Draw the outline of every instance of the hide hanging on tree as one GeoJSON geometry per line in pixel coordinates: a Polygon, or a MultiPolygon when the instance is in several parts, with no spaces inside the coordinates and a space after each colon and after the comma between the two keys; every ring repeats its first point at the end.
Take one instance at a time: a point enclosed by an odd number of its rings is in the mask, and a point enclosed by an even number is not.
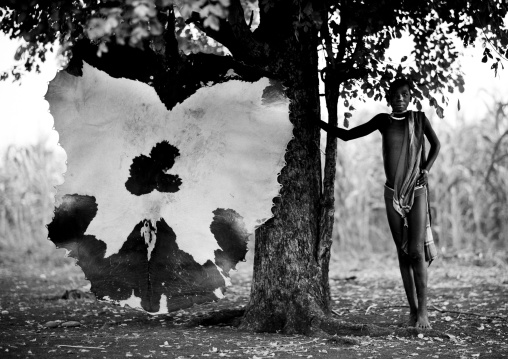
{"type": "Polygon", "coordinates": [[[60,143],[67,153],[67,168],[64,184],[57,188],[55,217],[48,227],[49,238],[59,247],[66,248],[91,282],[91,289],[99,299],[108,300],[152,313],[164,313],[222,297],[229,280],[229,272],[246,256],[248,236],[254,229],[272,216],[271,208],[280,188],[277,177],[283,167],[286,146],[292,136],[292,126],[289,121],[288,102],[278,85],[266,78],[253,83],[233,80],[203,88],[170,111],[165,108],[153,88],[137,81],[113,78],[85,63],[82,76],[77,77],[61,71],[51,83],[46,96],[60,136],[60,143]]]}

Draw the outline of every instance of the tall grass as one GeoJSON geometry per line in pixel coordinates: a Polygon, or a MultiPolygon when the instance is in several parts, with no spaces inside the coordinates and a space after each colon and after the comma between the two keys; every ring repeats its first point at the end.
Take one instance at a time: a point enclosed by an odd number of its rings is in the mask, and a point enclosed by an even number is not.
{"type": "Polygon", "coordinates": [[[497,102],[486,117],[476,124],[460,123],[460,131],[451,127],[445,134],[439,163],[434,171],[433,199],[438,213],[436,224],[442,247],[454,249],[461,248],[472,251],[491,252],[506,248],[508,241],[508,118],[505,113],[508,103],[497,102]]]}
{"type": "Polygon", "coordinates": [[[38,144],[26,147],[10,146],[4,154],[0,162],[0,260],[4,263],[30,261],[55,261],[59,263],[67,263],[69,260],[63,258],[62,252],[57,254],[54,246],[47,238],[47,232],[46,225],[52,220],[54,205],[54,185],[58,183],[62,170],[62,165],[58,159],[55,151],[49,150],[42,139],[38,144]]]}
{"type": "MultiPolygon", "coordinates": [[[[450,253],[464,252],[492,254],[500,250],[506,253],[508,241],[508,118],[506,112],[508,103],[497,101],[486,116],[473,124],[468,123],[461,119],[453,126],[442,120],[432,121],[442,144],[439,156],[431,171],[430,178],[430,195],[433,217],[433,230],[441,252],[450,253]]],[[[380,136],[373,135],[347,144],[339,143],[339,159],[336,186],[336,212],[335,231],[336,247],[339,251],[352,253],[383,251],[395,251],[388,226],[384,207],[383,190],[384,177],[382,162],[380,136]]]]}

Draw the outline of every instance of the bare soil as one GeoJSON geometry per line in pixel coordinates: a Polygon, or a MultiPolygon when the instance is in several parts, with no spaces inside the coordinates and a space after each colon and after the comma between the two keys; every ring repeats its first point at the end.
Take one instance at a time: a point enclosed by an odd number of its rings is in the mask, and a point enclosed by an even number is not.
{"type": "MultiPolygon", "coordinates": [[[[87,291],[88,283],[77,266],[54,267],[49,265],[17,264],[3,265],[0,271],[0,358],[120,358],[131,357],[156,358],[353,358],[508,358],[508,267],[503,260],[486,259],[471,255],[438,259],[429,269],[429,300],[430,318],[434,328],[447,334],[445,338],[428,336],[425,331],[414,332],[414,336],[406,337],[391,335],[376,338],[361,336],[351,341],[335,340],[325,337],[243,332],[232,326],[189,327],[190,320],[224,309],[242,308],[247,302],[250,288],[249,264],[234,274],[226,299],[165,315],[153,316],[134,310],[96,301],[87,291]],[[74,293],[80,298],[62,299],[66,290],[82,290],[74,293]]],[[[395,257],[367,257],[332,263],[331,279],[334,315],[337,319],[354,323],[368,323],[395,330],[405,323],[408,312],[395,257]]]]}

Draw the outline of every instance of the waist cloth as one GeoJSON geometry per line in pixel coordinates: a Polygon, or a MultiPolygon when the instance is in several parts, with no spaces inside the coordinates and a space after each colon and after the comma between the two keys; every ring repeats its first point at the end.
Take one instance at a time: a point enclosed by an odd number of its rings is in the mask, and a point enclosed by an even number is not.
{"type": "MultiPolygon", "coordinates": [[[[424,247],[425,261],[429,262],[429,265],[437,256],[437,249],[434,242],[432,233],[430,225],[430,217],[428,201],[427,186],[419,186],[414,188],[414,198],[419,197],[423,195],[427,195],[426,202],[426,217],[424,247]]],[[[406,228],[402,228],[402,238],[400,248],[404,253],[408,254],[408,232],[406,228]]],[[[385,184],[384,193],[384,197],[389,199],[390,203],[393,199],[394,194],[394,190],[385,184]]],[[[407,221],[404,221],[404,227],[407,227],[407,221]]]]}

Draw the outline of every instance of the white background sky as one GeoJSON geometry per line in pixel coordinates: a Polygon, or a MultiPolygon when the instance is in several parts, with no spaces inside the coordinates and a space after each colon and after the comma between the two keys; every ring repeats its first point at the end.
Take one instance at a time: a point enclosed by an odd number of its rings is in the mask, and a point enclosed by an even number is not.
{"type": "MultiPolygon", "coordinates": [[[[43,98],[47,88],[47,84],[56,74],[56,60],[50,59],[43,65],[41,74],[30,73],[25,76],[20,83],[13,83],[9,80],[0,83],[0,156],[10,144],[19,144],[23,145],[36,143],[40,138],[45,138],[50,146],[56,146],[58,139],[56,132],[52,131],[53,123],[48,104],[43,98]]],[[[485,101],[491,101],[489,94],[493,94],[501,100],[508,101],[508,63],[504,62],[506,69],[499,72],[497,79],[489,65],[481,63],[482,51],[481,45],[467,50],[461,60],[465,75],[466,91],[461,94],[457,93],[450,97],[450,104],[445,110],[445,121],[453,124],[457,115],[457,98],[461,103],[461,110],[459,114],[465,117],[469,121],[480,120],[486,111],[485,101]]],[[[18,45],[17,41],[9,40],[7,36],[0,33],[0,72],[12,67],[14,54],[18,45]]],[[[403,55],[409,55],[411,48],[411,40],[407,37],[393,41],[388,55],[397,63],[403,55]]],[[[385,103],[378,103],[369,102],[354,104],[358,110],[372,108],[377,111],[380,105],[385,107],[385,103]]],[[[355,126],[369,119],[359,118],[353,113],[351,124],[355,126]]],[[[423,107],[429,115],[432,110],[428,106],[423,107]]],[[[326,115],[326,108],[321,111],[326,115]]]]}
{"type": "MultiPolygon", "coordinates": [[[[49,106],[43,97],[47,90],[47,84],[56,75],[56,61],[52,57],[43,65],[41,74],[29,73],[24,76],[21,82],[13,83],[11,79],[0,81],[0,153],[1,155],[10,144],[34,144],[41,138],[52,136],[48,139],[49,143],[57,144],[56,134],[52,131],[53,119],[49,112],[49,106]]],[[[0,73],[10,69],[14,62],[13,58],[19,43],[10,39],[0,32],[0,73]]]]}

